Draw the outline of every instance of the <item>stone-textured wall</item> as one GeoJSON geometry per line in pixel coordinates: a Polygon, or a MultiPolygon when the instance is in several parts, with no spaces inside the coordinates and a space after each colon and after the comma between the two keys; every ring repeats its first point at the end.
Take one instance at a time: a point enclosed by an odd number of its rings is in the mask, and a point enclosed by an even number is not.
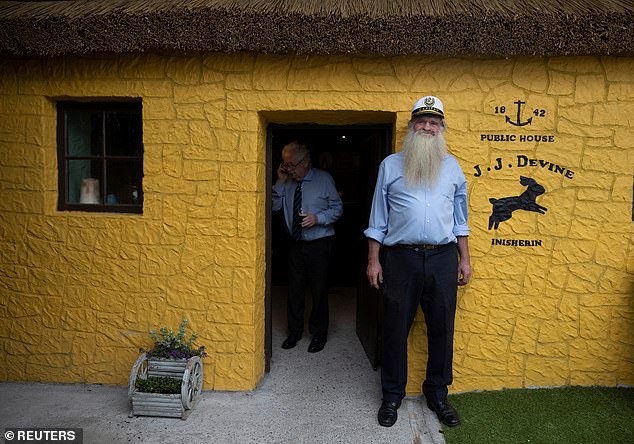
{"type": "MultiPolygon", "coordinates": [[[[402,140],[412,102],[430,92],[444,99],[450,147],[463,166],[470,189],[473,282],[459,293],[455,350],[455,390],[573,384],[634,385],[634,238],[632,234],[632,175],[634,163],[634,60],[630,58],[585,58],[451,59],[416,57],[375,58],[332,56],[291,57],[240,54],[163,57],[150,55],[1,61],[0,66],[0,355],[0,380],[125,383],[139,347],[150,346],[147,330],[166,324],[175,327],[186,316],[211,355],[205,360],[205,389],[253,389],[262,375],[264,365],[265,125],[268,119],[293,120],[293,111],[307,111],[300,119],[317,122],[325,115],[311,111],[387,111],[396,116],[396,150],[402,140]],[[57,212],[56,99],[81,98],[139,97],[143,100],[144,144],[144,215],[57,212]],[[496,229],[488,229],[492,200],[518,195],[528,189],[519,182],[520,175],[532,178],[545,189],[533,199],[547,209],[544,214],[518,209],[496,229]],[[529,141],[527,136],[540,136],[544,141],[529,141]]],[[[419,315],[410,340],[410,393],[418,393],[424,374],[424,323],[419,315]]]]}

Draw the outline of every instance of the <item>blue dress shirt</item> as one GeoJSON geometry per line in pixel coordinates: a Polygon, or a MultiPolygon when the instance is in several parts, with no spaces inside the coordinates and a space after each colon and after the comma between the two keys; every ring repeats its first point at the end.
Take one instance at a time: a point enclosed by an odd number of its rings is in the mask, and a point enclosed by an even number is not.
{"type": "MultiPolygon", "coordinates": [[[[314,214],[317,218],[317,224],[312,227],[303,228],[301,240],[309,241],[318,239],[335,234],[333,223],[341,217],[343,210],[343,206],[332,177],[328,172],[315,168],[311,168],[303,179],[302,184],[302,207],[305,213],[314,214]]],[[[291,233],[294,192],[299,183],[291,179],[284,182],[278,181],[273,187],[272,195],[273,199],[272,210],[277,211],[283,208],[287,229],[291,233]]]]}
{"type": "Polygon", "coordinates": [[[369,227],[363,234],[388,247],[397,244],[435,244],[440,245],[457,241],[456,236],[469,236],[466,178],[456,159],[448,153],[443,160],[438,180],[433,188],[422,185],[417,187],[410,187],[406,184],[403,171],[403,154],[399,152],[384,159],[380,166],[369,221],[369,227]]]}

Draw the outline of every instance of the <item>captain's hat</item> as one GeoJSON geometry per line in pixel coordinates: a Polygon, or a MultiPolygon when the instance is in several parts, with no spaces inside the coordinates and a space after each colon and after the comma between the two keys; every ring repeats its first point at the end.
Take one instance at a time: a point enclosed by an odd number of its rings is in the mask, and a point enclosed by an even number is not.
{"type": "Polygon", "coordinates": [[[444,118],[444,108],[441,100],[436,97],[432,96],[426,96],[419,99],[414,105],[412,109],[412,118],[425,114],[437,115],[444,118]]]}

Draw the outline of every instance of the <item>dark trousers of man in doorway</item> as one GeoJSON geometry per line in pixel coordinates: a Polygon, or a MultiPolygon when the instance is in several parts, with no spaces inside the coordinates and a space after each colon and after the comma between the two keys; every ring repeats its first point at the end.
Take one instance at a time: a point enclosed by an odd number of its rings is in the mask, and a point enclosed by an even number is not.
{"type": "Polygon", "coordinates": [[[451,243],[434,250],[424,250],[418,251],[395,247],[387,247],[383,257],[384,281],[384,315],[382,369],[381,376],[384,400],[399,402],[405,395],[405,388],[407,380],[407,342],[410,329],[419,305],[422,309],[427,327],[428,357],[426,376],[423,386],[423,392],[427,399],[436,402],[446,400],[448,387],[452,382],[453,339],[458,273],[458,255],[456,245],[451,243]]]}
{"type": "Polygon", "coordinates": [[[328,279],[329,265],[334,237],[330,236],[311,241],[295,241],[291,240],[288,259],[288,293],[287,312],[289,332],[301,335],[304,328],[305,295],[306,287],[310,288],[313,305],[309,320],[309,332],[316,338],[327,338],[329,319],[328,292],[328,279]]]}

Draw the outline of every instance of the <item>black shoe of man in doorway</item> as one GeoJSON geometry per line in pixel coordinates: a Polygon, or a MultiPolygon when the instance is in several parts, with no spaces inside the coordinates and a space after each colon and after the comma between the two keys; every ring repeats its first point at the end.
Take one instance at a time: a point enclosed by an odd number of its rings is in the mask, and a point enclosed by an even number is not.
{"type": "Polygon", "coordinates": [[[324,349],[324,347],[327,341],[326,337],[313,337],[310,344],[308,348],[308,352],[311,353],[316,353],[324,349]]]}
{"type": "Polygon", "coordinates": [[[282,348],[285,349],[290,349],[295,347],[298,341],[302,338],[302,334],[301,333],[291,332],[284,342],[283,341],[282,348]]]}

